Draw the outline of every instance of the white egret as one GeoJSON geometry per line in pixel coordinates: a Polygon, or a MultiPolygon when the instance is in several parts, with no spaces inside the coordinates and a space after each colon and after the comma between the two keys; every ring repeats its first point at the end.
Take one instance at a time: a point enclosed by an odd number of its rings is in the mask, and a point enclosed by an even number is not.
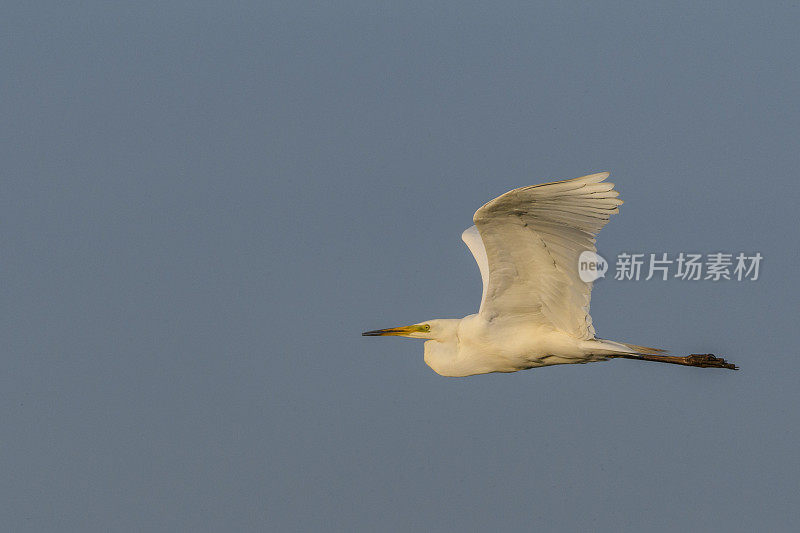
{"type": "Polygon", "coordinates": [[[620,358],[654,361],[699,367],[738,368],[713,354],[694,354],[684,357],[664,355],[664,350],[596,338],[589,311],[592,283],[582,281],[578,271],[580,253],[595,250],[595,236],[622,204],[612,182],[603,183],[610,173],[604,172],[573,179],[514,189],[483,205],[473,216],[474,225],[462,233],[462,238],[477,261],[483,281],[483,291],[479,312],[460,319],[434,319],[407,326],[363,332],[363,336],[397,336],[424,339],[424,361],[436,372],[444,376],[465,376],[495,372],[510,372],[549,365],[584,363],[620,358]]]}

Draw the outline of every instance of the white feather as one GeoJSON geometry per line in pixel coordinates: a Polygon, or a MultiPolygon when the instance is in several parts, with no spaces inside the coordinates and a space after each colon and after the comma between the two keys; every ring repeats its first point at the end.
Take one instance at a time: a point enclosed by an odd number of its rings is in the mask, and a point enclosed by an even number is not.
{"type": "Polygon", "coordinates": [[[465,231],[462,237],[478,263],[483,282],[483,292],[479,314],[489,321],[498,316],[519,316],[538,326],[549,326],[579,339],[593,339],[594,333],[589,307],[592,284],[581,281],[578,272],[578,258],[582,251],[595,251],[595,237],[621,203],[612,183],[602,183],[610,175],[605,172],[563,181],[526,187],[510,191],[482,206],[474,215],[475,226],[465,231]],[[481,239],[478,243],[476,227],[481,239]]]}

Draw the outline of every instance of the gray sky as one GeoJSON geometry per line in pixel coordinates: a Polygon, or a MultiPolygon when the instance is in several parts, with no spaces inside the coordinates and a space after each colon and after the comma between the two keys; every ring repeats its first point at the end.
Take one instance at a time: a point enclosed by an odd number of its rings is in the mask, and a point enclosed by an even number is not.
{"type": "Polygon", "coordinates": [[[300,530],[781,531],[800,521],[797,317],[799,7],[785,2],[651,4],[366,2],[142,3],[114,7],[98,2],[5,5],[0,12],[2,77],[0,248],[3,356],[0,377],[0,516],[10,530],[153,531],[300,530]],[[591,311],[600,337],[691,352],[721,353],[742,367],[739,373],[620,361],[457,379],[441,378],[424,365],[419,340],[361,338],[360,331],[474,313],[481,297],[478,269],[459,237],[480,204],[512,188],[609,169],[626,203],[599,237],[599,252],[608,258],[620,252],[762,252],[764,260],[758,282],[599,281],[591,311]]]}

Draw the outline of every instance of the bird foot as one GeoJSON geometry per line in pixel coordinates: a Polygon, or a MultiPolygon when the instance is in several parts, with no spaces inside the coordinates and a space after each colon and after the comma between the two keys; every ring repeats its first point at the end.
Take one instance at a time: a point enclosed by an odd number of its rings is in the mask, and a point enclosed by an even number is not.
{"type": "Polygon", "coordinates": [[[733,370],[738,370],[738,368],[735,364],[729,363],[724,359],[717,357],[713,354],[692,354],[684,358],[686,366],[691,366],[707,368],[725,368],[733,370]]]}

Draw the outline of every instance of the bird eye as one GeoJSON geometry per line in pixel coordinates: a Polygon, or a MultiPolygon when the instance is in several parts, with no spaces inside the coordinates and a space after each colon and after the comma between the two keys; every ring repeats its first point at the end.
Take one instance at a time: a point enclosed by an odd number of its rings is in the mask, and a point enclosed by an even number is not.
{"type": "Polygon", "coordinates": [[[431,328],[429,324],[427,324],[424,326],[424,330],[426,331],[430,331],[431,328]]]}

